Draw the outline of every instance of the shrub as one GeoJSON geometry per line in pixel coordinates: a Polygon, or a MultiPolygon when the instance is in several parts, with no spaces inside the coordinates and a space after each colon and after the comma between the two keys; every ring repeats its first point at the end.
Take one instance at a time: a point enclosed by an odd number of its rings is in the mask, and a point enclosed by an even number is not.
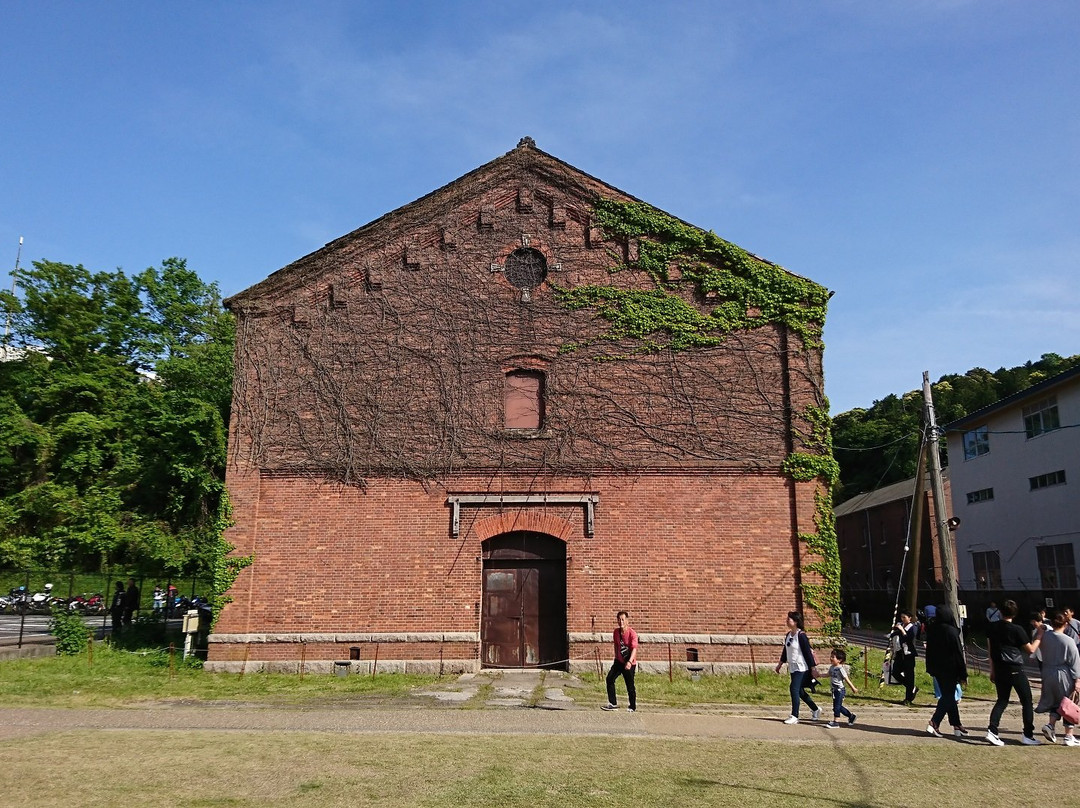
{"type": "Polygon", "coordinates": [[[57,655],[74,655],[82,653],[87,647],[90,630],[79,615],[59,611],[54,614],[49,625],[49,630],[56,639],[57,655]]]}

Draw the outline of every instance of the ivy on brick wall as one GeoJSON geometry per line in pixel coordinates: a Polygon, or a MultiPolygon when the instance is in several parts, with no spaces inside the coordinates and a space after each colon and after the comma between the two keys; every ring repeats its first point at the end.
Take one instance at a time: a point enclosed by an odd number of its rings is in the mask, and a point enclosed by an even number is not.
{"type": "Polygon", "coordinates": [[[804,602],[818,614],[825,634],[837,636],[841,633],[841,603],[840,592],[841,568],[831,493],[839,479],[839,467],[832,455],[831,422],[827,405],[820,407],[808,407],[804,414],[810,426],[810,434],[804,436],[805,446],[815,452],[794,452],[785,460],[784,471],[796,481],[807,482],[818,480],[822,485],[815,493],[815,506],[814,521],[817,533],[800,533],[799,537],[814,559],[802,567],[804,572],[816,574],[820,579],[820,583],[802,583],[804,602]]]}
{"type": "Polygon", "coordinates": [[[645,353],[667,348],[677,350],[718,345],[731,332],[772,324],[784,324],[809,347],[820,347],[829,294],[825,288],[755,256],[714,234],[688,225],[644,203],[599,199],[594,206],[595,220],[607,236],[637,245],[636,256],[626,263],[620,261],[609,270],[614,273],[630,269],[642,271],[654,282],[654,289],[629,290],[610,285],[590,285],[555,289],[556,300],[571,310],[590,308],[611,324],[603,339],[618,340],[629,337],[642,341],[635,352],[645,353]],[[688,286],[701,306],[696,306],[683,297],[688,286]]]}
{"type": "Polygon", "coordinates": [[[230,506],[227,495],[222,498],[221,506],[215,520],[216,526],[216,540],[213,558],[211,603],[214,625],[220,616],[223,606],[232,601],[228,593],[242,570],[253,563],[255,555],[239,556],[230,555],[236,547],[225,539],[225,531],[232,523],[230,506]]]}

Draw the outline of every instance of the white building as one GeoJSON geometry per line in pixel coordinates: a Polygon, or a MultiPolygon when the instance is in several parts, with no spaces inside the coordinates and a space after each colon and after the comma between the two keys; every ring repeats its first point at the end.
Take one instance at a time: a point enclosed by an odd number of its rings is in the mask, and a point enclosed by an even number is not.
{"type": "MultiPolygon", "coordinates": [[[[960,588],[1035,594],[1054,599],[1056,593],[1077,589],[1076,559],[1080,556],[1080,366],[1039,383],[946,425],[951,476],[953,512],[961,521],[955,534],[960,588]]],[[[1077,592],[1056,595],[1060,606],[1076,598],[1077,592]]]]}

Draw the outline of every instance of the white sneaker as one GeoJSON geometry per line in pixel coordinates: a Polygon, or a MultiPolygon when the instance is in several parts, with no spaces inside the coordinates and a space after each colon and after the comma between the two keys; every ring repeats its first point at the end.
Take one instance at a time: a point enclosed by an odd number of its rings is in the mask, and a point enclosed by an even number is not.
{"type": "Polygon", "coordinates": [[[820,719],[821,713],[822,712],[820,708],[812,710],[812,720],[816,721],[820,719]]]}
{"type": "Polygon", "coordinates": [[[931,735],[935,737],[944,737],[937,727],[932,723],[928,723],[926,728],[926,732],[931,735]]]}
{"type": "Polygon", "coordinates": [[[627,710],[628,712],[632,713],[636,712],[636,708],[630,707],[628,707],[627,710]]]}
{"type": "Polygon", "coordinates": [[[795,715],[791,715],[782,722],[789,725],[797,724],[799,721],[798,717],[794,716],[795,715]]]}
{"type": "Polygon", "coordinates": [[[619,708],[614,704],[609,703],[602,706],[601,710],[610,711],[616,710],[619,708]]]}
{"type": "Polygon", "coordinates": [[[1042,727],[1042,732],[1044,736],[1050,743],[1055,744],[1057,743],[1054,727],[1050,724],[1047,724],[1042,727]]]}
{"type": "Polygon", "coordinates": [[[1033,737],[1029,737],[1025,735],[1021,739],[1021,743],[1024,745],[1042,745],[1038,738],[1033,737]]]}
{"type": "Polygon", "coordinates": [[[1065,735],[1063,739],[1064,745],[1072,747],[1080,746],[1080,739],[1078,739],[1072,735],[1065,735]]]}
{"type": "Polygon", "coordinates": [[[998,735],[993,732],[988,730],[985,737],[987,741],[993,745],[998,746],[1005,746],[1004,741],[1001,740],[998,735]]]}

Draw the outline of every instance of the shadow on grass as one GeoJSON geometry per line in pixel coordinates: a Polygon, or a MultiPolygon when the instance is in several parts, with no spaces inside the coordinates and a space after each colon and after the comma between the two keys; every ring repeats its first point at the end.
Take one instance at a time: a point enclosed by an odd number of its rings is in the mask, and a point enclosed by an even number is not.
{"type": "MultiPolygon", "coordinates": [[[[822,796],[817,790],[804,792],[778,789],[762,786],[697,777],[682,777],[675,780],[685,786],[699,788],[707,787],[718,788],[768,795],[784,799],[784,804],[788,804],[788,800],[792,800],[791,804],[797,804],[794,800],[802,802],[829,803],[847,808],[882,808],[882,804],[861,799],[852,800],[843,798],[822,796]]],[[[860,784],[869,788],[868,782],[865,778],[864,773],[860,772],[860,784]]]]}

